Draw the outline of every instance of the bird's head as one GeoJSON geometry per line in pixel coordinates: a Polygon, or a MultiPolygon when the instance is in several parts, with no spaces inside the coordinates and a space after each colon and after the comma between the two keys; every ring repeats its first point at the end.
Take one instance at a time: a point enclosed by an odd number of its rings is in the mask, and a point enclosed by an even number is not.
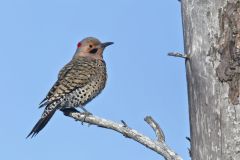
{"type": "Polygon", "coordinates": [[[76,54],[75,52],[74,58],[81,57],[87,57],[95,59],[103,59],[103,52],[106,47],[113,44],[113,42],[108,42],[102,43],[97,39],[93,37],[88,37],[82,40],[83,41],[78,42],[77,47],[76,54]]]}

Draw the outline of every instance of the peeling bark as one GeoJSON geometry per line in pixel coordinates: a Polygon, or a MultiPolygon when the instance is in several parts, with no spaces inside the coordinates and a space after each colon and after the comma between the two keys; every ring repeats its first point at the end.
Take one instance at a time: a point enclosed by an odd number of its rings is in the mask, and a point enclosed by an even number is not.
{"type": "Polygon", "coordinates": [[[228,83],[229,87],[229,91],[228,96],[231,103],[235,105],[239,104],[239,98],[240,68],[240,3],[239,1],[235,3],[227,3],[227,5],[222,9],[220,9],[219,17],[220,19],[220,36],[218,40],[219,45],[218,48],[218,52],[220,55],[220,63],[217,68],[217,76],[219,77],[220,81],[228,83]]]}
{"type": "Polygon", "coordinates": [[[184,33],[184,45],[185,53],[190,55],[186,61],[186,65],[188,88],[189,105],[191,144],[191,155],[193,160],[240,160],[240,106],[239,101],[240,53],[240,17],[239,0],[182,0],[182,13],[184,33]]]}

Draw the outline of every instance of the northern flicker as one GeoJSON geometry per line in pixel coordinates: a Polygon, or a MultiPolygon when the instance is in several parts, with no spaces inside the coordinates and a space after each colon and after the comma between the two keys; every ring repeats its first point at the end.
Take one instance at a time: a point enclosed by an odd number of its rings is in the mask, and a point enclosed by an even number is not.
{"type": "Polygon", "coordinates": [[[27,137],[31,136],[32,137],[38,134],[45,126],[54,114],[56,110],[61,110],[63,109],[81,107],[85,112],[87,111],[83,107],[103,90],[105,86],[107,77],[106,69],[106,65],[103,59],[103,52],[105,48],[114,43],[112,42],[101,43],[98,39],[92,37],[88,37],[80,41],[77,45],[77,49],[71,61],[64,66],[60,71],[58,75],[58,79],[50,90],[47,95],[40,104],[40,108],[45,107],[43,114],[39,120],[28,135],[27,137]]]}

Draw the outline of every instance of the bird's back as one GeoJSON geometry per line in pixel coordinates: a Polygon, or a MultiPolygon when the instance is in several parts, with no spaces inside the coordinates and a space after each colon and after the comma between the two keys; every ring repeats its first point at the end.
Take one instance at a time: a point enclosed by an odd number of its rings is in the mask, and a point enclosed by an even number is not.
{"type": "Polygon", "coordinates": [[[67,64],[63,68],[59,73],[58,80],[51,89],[45,99],[46,102],[50,102],[60,103],[60,107],[76,107],[85,105],[86,103],[90,101],[100,93],[105,86],[106,81],[107,77],[105,61],[101,60],[92,59],[85,57],[79,57],[81,58],[74,59],[67,64]]]}

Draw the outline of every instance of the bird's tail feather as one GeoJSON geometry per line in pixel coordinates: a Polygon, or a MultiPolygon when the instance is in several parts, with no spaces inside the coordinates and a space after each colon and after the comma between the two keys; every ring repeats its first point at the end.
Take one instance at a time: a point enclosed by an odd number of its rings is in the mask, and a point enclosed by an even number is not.
{"type": "Polygon", "coordinates": [[[53,110],[47,110],[47,107],[45,110],[43,114],[43,115],[45,114],[46,116],[42,116],[41,118],[35,125],[31,131],[26,138],[30,137],[31,135],[31,138],[35,136],[45,127],[48,122],[52,117],[55,112],[56,112],[57,108],[58,107],[54,107],[54,108],[51,109],[53,110]]]}

